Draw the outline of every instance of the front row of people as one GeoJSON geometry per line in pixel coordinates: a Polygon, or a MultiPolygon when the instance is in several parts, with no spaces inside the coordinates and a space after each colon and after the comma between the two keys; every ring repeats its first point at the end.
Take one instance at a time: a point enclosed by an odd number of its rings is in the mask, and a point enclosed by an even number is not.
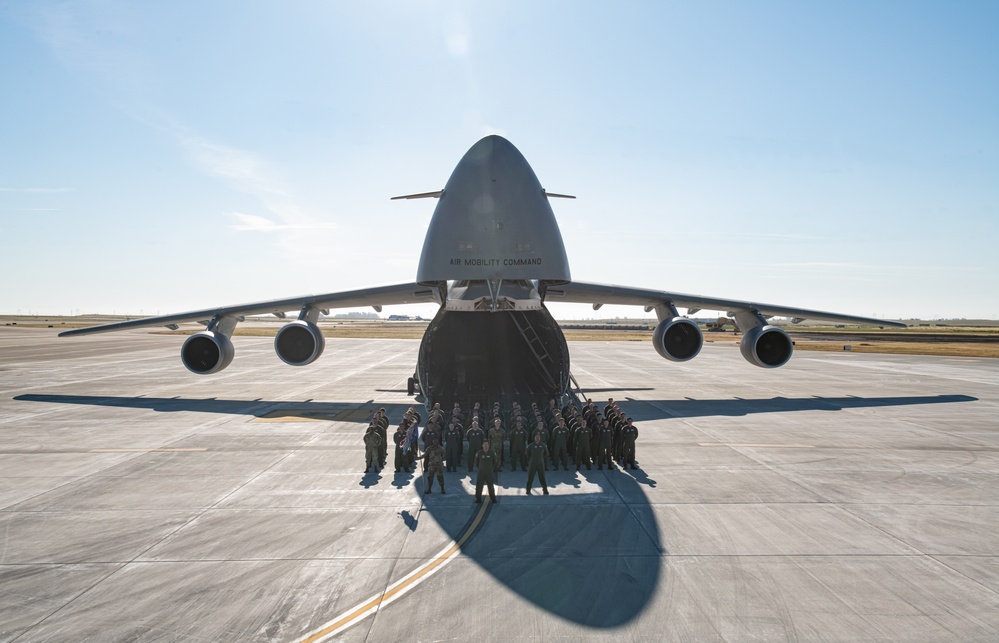
{"type": "MultiPolygon", "coordinates": [[[[469,474],[475,468],[478,472],[476,483],[476,502],[481,502],[483,486],[488,488],[490,498],[495,502],[494,477],[504,464],[504,441],[509,438],[511,472],[519,465],[528,472],[526,491],[529,496],[536,476],[545,495],[549,494],[545,473],[550,462],[557,471],[559,462],[568,470],[570,457],[578,472],[580,465],[615,468],[611,461],[617,461],[624,468],[636,468],[635,447],[638,430],[611,399],[602,414],[590,399],[581,411],[573,402],[560,410],[553,401],[543,413],[535,402],[526,415],[515,402],[511,413],[501,413],[497,402],[494,406],[488,432],[479,428],[480,406],[476,404],[467,418],[456,403],[445,429],[445,414],[437,403],[431,411],[425,429],[419,434],[420,414],[410,406],[392,438],[395,449],[395,472],[413,472],[421,442],[426,446],[422,455],[427,482],[426,493],[431,493],[435,476],[444,494],[444,470],[457,471],[467,442],[469,474]],[[471,422],[468,431],[463,429],[463,420],[471,422]],[[504,420],[512,427],[508,433],[503,427],[504,420]]],[[[366,465],[365,473],[386,466],[388,417],[384,409],[379,409],[373,416],[364,436],[366,465]]]]}
{"type": "MultiPolygon", "coordinates": [[[[495,473],[499,468],[500,459],[496,451],[492,451],[490,442],[484,441],[474,457],[474,463],[477,470],[475,498],[475,503],[482,503],[483,486],[487,488],[491,502],[497,503],[494,484],[495,473]]],[[[530,495],[535,476],[537,475],[545,496],[549,494],[545,474],[545,464],[548,454],[547,446],[541,442],[541,436],[536,433],[534,442],[527,447],[528,459],[526,494],[530,495]]],[[[445,494],[443,464],[445,451],[435,439],[424,453],[424,472],[427,483],[425,493],[432,493],[434,479],[438,480],[441,494],[445,494]]]]}

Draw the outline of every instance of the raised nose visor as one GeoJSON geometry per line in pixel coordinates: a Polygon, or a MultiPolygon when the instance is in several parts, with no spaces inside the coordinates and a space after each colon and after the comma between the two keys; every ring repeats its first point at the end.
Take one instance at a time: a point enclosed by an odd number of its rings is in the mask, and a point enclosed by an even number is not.
{"type": "Polygon", "coordinates": [[[488,136],[476,143],[459,162],[442,191],[425,239],[417,279],[421,283],[452,281],[520,280],[537,279],[560,282],[570,280],[567,257],[559,229],[544,189],[524,157],[510,142],[500,136],[488,136]]]}

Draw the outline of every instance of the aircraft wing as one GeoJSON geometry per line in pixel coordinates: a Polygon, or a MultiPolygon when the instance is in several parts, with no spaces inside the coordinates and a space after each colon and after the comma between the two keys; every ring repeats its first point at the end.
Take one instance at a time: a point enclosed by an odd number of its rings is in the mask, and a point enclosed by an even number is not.
{"type": "Polygon", "coordinates": [[[317,295],[310,295],[278,300],[214,308],[155,317],[150,317],[60,332],[59,337],[66,336],[90,334],[142,327],[163,326],[175,328],[178,323],[193,322],[206,323],[215,318],[228,318],[240,321],[248,315],[272,314],[283,318],[288,311],[296,312],[307,306],[323,311],[335,308],[371,306],[380,311],[382,305],[388,305],[439,302],[440,295],[433,288],[415,283],[408,283],[317,295]]]}
{"type": "Polygon", "coordinates": [[[731,315],[738,313],[758,313],[765,318],[778,317],[791,317],[795,324],[806,319],[831,322],[898,327],[907,327],[904,323],[880,319],[855,316],[754,302],[705,297],[696,295],[574,281],[566,284],[548,286],[544,294],[545,302],[590,303],[596,308],[604,304],[634,305],[643,306],[648,310],[671,303],[676,307],[687,308],[690,315],[704,309],[726,311],[731,315]]]}

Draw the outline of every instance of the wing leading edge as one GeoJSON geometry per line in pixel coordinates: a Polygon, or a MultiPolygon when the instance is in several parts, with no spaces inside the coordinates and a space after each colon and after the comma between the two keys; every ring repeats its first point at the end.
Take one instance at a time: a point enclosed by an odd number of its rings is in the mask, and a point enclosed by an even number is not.
{"type": "Polygon", "coordinates": [[[188,322],[208,322],[225,318],[237,322],[249,315],[272,314],[283,318],[287,312],[311,308],[318,311],[326,311],[330,309],[364,306],[371,306],[377,310],[386,305],[440,302],[441,294],[433,288],[415,283],[407,283],[317,295],[312,295],[262,302],[206,309],[163,316],[151,317],[71,330],[60,333],[60,337],[66,336],[92,334],[135,328],[159,326],[173,327],[177,324],[188,322]]]}
{"type": "Polygon", "coordinates": [[[696,295],[601,284],[572,281],[566,284],[549,286],[544,293],[545,302],[588,303],[598,307],[604,304],[631,305],[643,306],[649,311],[659,307],[678,307],[688,309],[688,315],[703,310],[724,310],[733,315],[742,313],[759,315],[764,318],[780,317],[791,317],[795,324],[806,319],[822,321],[896,327],[907,327],[904,323],[886,320],[754,302],[705,297],[696,295]]]}

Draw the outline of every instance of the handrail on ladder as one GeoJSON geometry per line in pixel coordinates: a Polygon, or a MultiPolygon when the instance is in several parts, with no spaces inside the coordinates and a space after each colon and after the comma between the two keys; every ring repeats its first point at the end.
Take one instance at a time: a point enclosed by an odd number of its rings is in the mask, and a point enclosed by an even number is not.
{"type": "Polygon", "coordinates": [[[523,338],[527,343],[531,351],[535,356],[539,365],[547,378],[548,381],[552,387],[557,385],[554,378],[544,363],[544,358],[550,357],[536,332],[533,328],[526,316],[521,320],[520,315],[524,314],[515,310],[512,315],[515,325],[523,338]],[[544,352],[542,355],[535,347],[535,341],[539,344],[544,352]],[[534,336],[534,340],[528,337],[526,329],[530,329],[534,336]],[[525,322],[522,327],[521,321],[525,322]]]}

